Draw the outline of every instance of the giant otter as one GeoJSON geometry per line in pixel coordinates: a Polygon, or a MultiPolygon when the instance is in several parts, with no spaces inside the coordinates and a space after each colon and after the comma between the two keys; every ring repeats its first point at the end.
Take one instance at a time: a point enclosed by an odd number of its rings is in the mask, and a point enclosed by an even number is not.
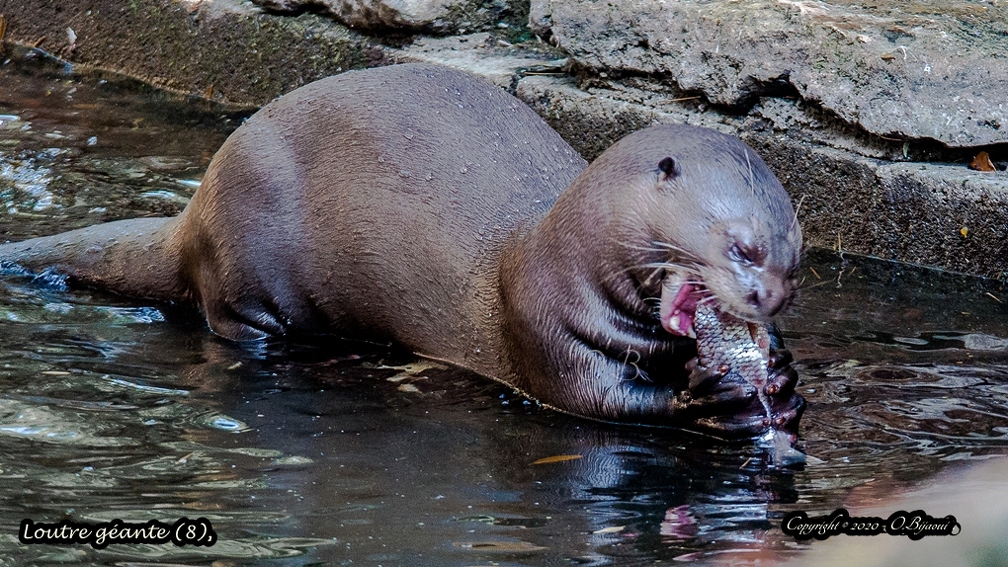
{"type": "Polygon", "coordinates": [[[346,73],[308,84],[266,105],[228,138],[212,161],[192,201],[179,217],[123,220],[0,247],[0,260],[33,269],[53,267],[78,282],[131,296],[199,305],[214,333],[239,341],[323,333],[394,341],[423,356],[453,363],[510,385],[556,409],[588,418],[699,429],[725,436],[755,435],[771,424],[794,430],[804,406],[786,350],[771,355],[766,414],[751,383],[720,379],[726,371],[697,365],[692,319],[698,302],[710,302],[744,320],[767,323],[792,297],[802,238],[787,194],[757,154],[736,138],[691,126],[659,126],[636,132],[619,141],[589,165],[527,106],[497,87],[460,71],[432,65],[401,65],[346,73]]]}

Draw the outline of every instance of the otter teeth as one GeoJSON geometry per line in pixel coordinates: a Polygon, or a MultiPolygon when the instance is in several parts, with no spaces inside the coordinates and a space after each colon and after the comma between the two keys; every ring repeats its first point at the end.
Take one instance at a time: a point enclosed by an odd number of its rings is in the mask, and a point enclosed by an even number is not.
{"type": "Polygon", "coordinates": [[[673,312],[668,325],[672,329],[672,333],[686,336],[695,339],[696,337],[695,329],[693,325],[693,319],[690,315],[679,310],[673,312]]]}
{"type": "Polygon", "coordinates": [[[696,338],[694,326],[695,311],[697,302],[700,297],[699,290],[693,285],[671,278],[666,280],[663,286],[660,299],[659,318],[663,328],[668,332],[675,335],[696,338]]]}

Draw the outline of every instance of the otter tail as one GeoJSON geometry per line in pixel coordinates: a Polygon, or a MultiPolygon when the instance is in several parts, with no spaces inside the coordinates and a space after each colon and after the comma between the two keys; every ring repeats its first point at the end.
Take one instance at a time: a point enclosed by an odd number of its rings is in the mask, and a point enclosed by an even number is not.
{"type": "Polygon", "coordinates": [[[110,222],[54,235],[0,245],[0,268],[11,268],[18,266],[34,272],[50,269],[67,276],[74,282],[128,296],[168,301],[184,299],[187,291],[181,268],[180,249],[174,236],[179,217],[169,218],[142,218],[110,222]]]}

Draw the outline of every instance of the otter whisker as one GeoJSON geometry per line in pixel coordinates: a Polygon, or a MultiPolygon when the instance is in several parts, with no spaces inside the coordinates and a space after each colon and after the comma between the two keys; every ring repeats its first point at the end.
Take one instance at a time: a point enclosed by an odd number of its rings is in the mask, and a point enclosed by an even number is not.
{"type": "Polygon", "coordinates": [[[667,248],[662,248],[650,246],[636,244],[632,244],[627,242],[621,242],[620,245],[627,249],[632,250],[651,252],[658,252],[665,251],[667,248]]]}
{"type": "Polygon", "coordinates": [[[700,277],[702,266],[698,264],[688,263],[655,262],[648,264],[642,264],[640,267],[644,268],[649,267],[659,267],[669,272],[674,273],[683,277],[700,277]]]}
{"type": "Polygon", "coordinates": [[[601,283],[607,284],[611,284],[615,282],[619,279],[623,278],[632,271],[632,268],[617,268],[608,274],[601,277],[601,283]]]}
{"type": "Polygon", "coordinates": [[[753,180],[753,171],[748,149],[745,149],[744,152],[748,169],[749,176],[748,177],[748,182],[752,195],[755,196],[755,186],[753,180]]]}
{"type": "Polygon", "coordinates": [[[646,269],[650,268],[657,269],[663,269],[669,271],[679,271],[691,274],[699,274],[699,267],[700,266],[682,263],[662,262],[651,262],[637,265],[628,269],[646,269]]]}
{"type": "Polygon", "coordinates": [[[674,272],[684,275],[681,280],[682,283],[696,286],[703,286],[703,280],[698,268],[690,266],[676,265],[665,263],[654,263],[634,266],[623,269],[617,270],[607,276],[603,277],[602,281],[608,284],[613,283],[618,277],[630,272],[639,270],[650,269],[652,270],[645,279],[637,285],[648,288],[661,271],[674,272]]]}
{"type": "Polygon", "coordinates": [[[698,306],[700,304],[705,304],[717,302],[717,298],[715,296],[711,295],[706,295],[702,297],[697,301],[698,306]]]}
{"type": "Polygon", "coordinates": [[[680,247],[659,241],[651,241],[652,246],[643,246],[626,243],[619,243],[623,248],[640,252],[649,252],[654,253],[669,252],[673,252],[684,261],[699,263],[699,259],[695,255],[680,247]]]}
{"type": "Polygon", "coordinates": [[[660,266],[656,266],[644,281],[644,285],[650,285],[651,281],[664,271],[664,267],[660,266]]]}
{"type": "Polygon", "coordinates": [[[651,270],[652,272],[645,281],[650,281],[659,271],[663,270],[683,273],[690,277],[699,277],[699,267],[688,263],[677,263],[664,261],[636,264],[623,268],[619,268],[603,277],[602,281],[606,283],[612,283],[617,278],[638,270],[651,270]]]}
{"type": "Polygon", "coordinates": [[[795,208],[793,217],[792,222],[789,228],[789,232],[794,230],[798,220],[798,215],[800,210],[807,195],[808,194],[803,194],[800,198],[795,208]]]}
{"type": "Polygon", "coordinates": [[[693,260],[699,259],[691,252],[679,246],[662,241],[657,240],[653,240],[649,243],[657,248],[653,250],[666,250],[676,252],[693,260]]]}
{"type": "Polygon", "coordinates": [[[633,243],[624,241],[617,241],[617,245],[628,251],[651,253],[661,253],[671,251],[680,253],[682,255],[688,255],[685,250],[671,245],[663,245],[659,246],[659,244],[664,244],[660,241],[650,241],[650,245],[646,244],[633,243]]]}
{"type": "Polygon", "coordinates": [[[699,265],[696,263],[688,260],[684,261],[672,260],[654,260],[643,262],[635,265],[637,268],[656,267],[662,267],[672,269],[693,267],[699,265]]]}
{"type": "Polygon", "coordinates": [[[683,249],[679,246],[662,240],[650,240],[650,244],[658,246],[665,248],[674,249],[683,249]]]}

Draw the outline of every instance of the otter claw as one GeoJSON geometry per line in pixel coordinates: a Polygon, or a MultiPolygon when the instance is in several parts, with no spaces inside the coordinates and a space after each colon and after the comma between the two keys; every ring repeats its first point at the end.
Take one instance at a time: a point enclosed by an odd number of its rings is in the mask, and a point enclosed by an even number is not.
{"type": "Polygon", "coordinates": [[[771,396],[791,397],[798,382],[798,374],[790,365],[794,358],[788,350],[771,350],[769,356],[769,364],[768,381],[764,389],[767,394],[771,396]]]}
{"type": "Polygon", "coordinates": [[[688,389],[676,396],[681,408],[694,416],[694,423],[701,428],[727,438],[752,437],[761,435],[772,427],[793,435],[797,433],[798,423],[806,405],[805,399],[793,392],[798,380],[797,372],[790,366],[793,358],[788,350],[771,350],[769,358],[768,380],[763,389],[770,401],[770,416],[765,413],[764,406],[755,402],[757,388],[750,383],[737,380],[724,380],[729,369],[724,365],[713,367],[703,367],[695,357],[685,365],[689,373],[688,389]]]}
{"type": "Polygon", "coordinates": [[[771,349],[768,358],[768,368],[780,368],[788,365],[793,362],[793,356],[789,350],[785,349],[771,349]]]}
{"type": "Polygon", "coordinates": [[[788,399],[782,400],[779,406],[775,407],[771,414],[774,416],[774,423],[777,428],[796,435],[800,419],[806,408],[807,403],[803,397],[793,393],[788,399]]]}
{"type": "Polygon", "coordinates": [[[688,388],[690,392],[699,393],[712,392],[730,370],[725,364],[716,368],[709,368],[700,365],[697,359],[693,359],[687,363],[686,367],[689,372],[689,379],[688,388]]]}

